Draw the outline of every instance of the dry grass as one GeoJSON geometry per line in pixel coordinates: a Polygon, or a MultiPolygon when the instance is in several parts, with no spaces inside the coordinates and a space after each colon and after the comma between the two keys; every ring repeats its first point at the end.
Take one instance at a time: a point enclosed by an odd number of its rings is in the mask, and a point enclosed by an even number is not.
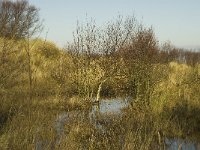
{"type": "Polygon", "coordinates": [[[167,77],[157,84],[151,96],[151,100],[149,106],[144,105],[142,100],[134,103],[126,109],[124,109],[124,116],[120,117],[113,114],[98,115],[95,122],[90,120],[89,115],[91,104],[90,100],[76,96],[69,98],[63,98],[62,96],[52,97],[37,97],[29,101],[29,99],[16,96],[5,97],[1,99],[1,104],[0,109],[1,113],[0,144],[0,149],[11,149],[15,150],[22,149],[35,149],[36,146],[48,149],[70,149],[74,150],[79,149],[131,149],[147,150],[154,149],[164,149],[164,137],[179,137],[194,140],[200,139],[198,134],[200,130],[199,126],[200,122],[200,119],[198,115],[200,113],[199,92],[199,66],[193,68],[183,65],[173,63],[169,65],[171,69],[167,77]],[[66,112],[68,121],[64,123],[62,131],[63,134],[58,136],[58,132],[55,128],[56,121],[64,111],[66,112]]]}

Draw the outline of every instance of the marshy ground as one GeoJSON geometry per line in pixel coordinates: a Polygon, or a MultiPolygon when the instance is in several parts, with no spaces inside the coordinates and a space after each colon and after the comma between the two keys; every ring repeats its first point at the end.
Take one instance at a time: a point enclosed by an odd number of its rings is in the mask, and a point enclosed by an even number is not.
{"type": "Polygon", "coordinates": [[[200,141],[200,52],[177,48],[168,42],[161,45],[155,35],[153,28],[144,25],[133,16],[124,17],[120,16],[102,26],[98,26],[94,20],[84,23],[77,23],[77,28],[73,35],[73,40],[63,48],[59,48],[56,44],[46,39],[41,39],[36,36],[41,28],[40,20],[37,8],[26,1],[8,1],[0,1],[0,125],[0,150],[67,150],[103,150],[170,150],[179,149],[198,150],[200,141]]]}

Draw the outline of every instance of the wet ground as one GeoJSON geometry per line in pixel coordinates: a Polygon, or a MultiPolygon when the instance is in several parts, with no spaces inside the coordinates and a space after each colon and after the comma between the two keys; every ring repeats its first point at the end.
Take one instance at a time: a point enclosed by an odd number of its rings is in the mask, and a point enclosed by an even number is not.
{"type": "MultiPolygon", "coordinates": [[[[59,144],[63,136],[67,136],[68,135],[63,135],[64,133],[64,127],[65,125],[74,121],[82,121],[86,120],[88,121],[96,127],[94,128],[98,128],[104,131],[105,131],[103,123],[104,124],[108,124],[112,122],[112,118],[119,119],[123,117],[123,113],[122,109],[127,107],[129,103],[129,98],[124,99],[120,98],[115,98],[117,99],[105,99],[100,101],[99,105],[93,105],[91,109],[91,110],[86,111],[88,112],[78,110],[76,111],[64,112],[59,115],[56,120],[54,124],[54,127],[57,135],[56,137],[55,144],[59,144]]],[[[165,146],[167,150],[200,150],[200,145],[196,143],[191,142],[181,139],[170,139],[166,138],[165,141],[165,146]]],[[[37,150],[43,149],[41,148],[37,148],[37,150]]]]}

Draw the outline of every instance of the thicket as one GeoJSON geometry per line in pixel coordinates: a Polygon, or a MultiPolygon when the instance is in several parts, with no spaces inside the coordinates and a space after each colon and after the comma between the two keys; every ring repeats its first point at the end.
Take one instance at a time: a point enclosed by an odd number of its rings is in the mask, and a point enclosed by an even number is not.
{"type": "MultiPolygon", "coordinates": [[[[108,22],[105,26],[101,27],[97,26],[94,20],[82,24],[78,22],[76,31],[74,31],[74,41],[64,48],[60,48],[52,42],[35,37],[34,34],[41,30],[41,26],[37,8],[31,5],[26,1],[0,1],[0,8],[0,99],[1,103],[0,108],[0,141],[6,142],[1,145],[13,147],[16,146],[20,149],[20,143],[30,149],[36,127],[44,119],[46,123],[51,121],[56,114],[64,110],[69,110],[86,107],[94,100],[100,100],[101,97],[124,97],[131,96],[132,100],[130,108],[127,112],[128,116],[121,124],[124,125],[120,131],[124,133],[123,127],[127,125],[128,132],[125,133],[126,140],[135,140],[131,135],[136,135],[137,131],[133,128],[131,120],[136,121],[135,126],[141,125],[141,136],[146,136],[146,129],[150,130],[151,139],[164,128],[163,134],[170,136],[170,132],[179,136],[183,136],[188,133],[199,131],[199,117],[197,116],[200,106],[199,100],[200,96],[200,52],[177,48],[168,42],[160,46],[152,28],[146,27],[140,23],[133,17],[125,17],[119,16],[113,21],[108,22]],[[174,131],[181,131],[179,132],[167,131],[167,128],[171,125],[174,131]],[[18,133],[15,128],[23,120],[18,133]],[[163,119],[170,125],[166,127],[162,123],[163,119]],[[45,101],[52,96],[56,96],[49,101],[45,101]],[[150,127],[158,126],[155,131],[150,127]],[[12,132],[17,137],[11,137],[12,132]],[[28,114],[23,121],[24,114],[28,114]],[[31,126],[35,121],[37,125],[31,126]],[[148,121],[152,124],[148,127],[148,121]],[[49,113],[46,118],[45,113],[49,113]],[[154,124],[154,119],[158,121],[154,124]],[[45,100],[37,100],[41,98],[45,100]],[[187,129],[192,126],[190,130],[187,129]]],[[[91,147],[98,147],[111,146],[108,139],[107,144],[103,139],[97,138],[91,147]],[[103,141],[100,141],[102,145],[98,145],[98,139],[103,141]]],[[[82,125],[87,129],[88,133],[81,131],[81,134],[85,135],[85,139],[93,133],[97,134],[94,129],[89,130],[85,124],[74,124],[78,126],[82,125]]],[[[54,133],[49,125],[50,132],[46,132],[40,136],[54,139],[54,133]]],[[[130,149],[139,146],[137,142],[131,148],[128,141],[125,147],[130,149]]],[[[146,139],[145,147],[153,147],[152,143],[148,143],[150,139],[146,139]]],[[[76,139],[77,135],[73,131],[71,136],[76,139]]],[[[117,136],[118,133],[112,132],[113,136],[117,136]]],[[[114,127],[117,129],[119,124],[114,127]]]]}

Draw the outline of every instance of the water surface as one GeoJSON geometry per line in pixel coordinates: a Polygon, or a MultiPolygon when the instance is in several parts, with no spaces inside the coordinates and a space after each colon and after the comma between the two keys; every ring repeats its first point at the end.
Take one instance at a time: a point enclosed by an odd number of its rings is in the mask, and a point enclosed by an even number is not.
{"type": "MultiPolygon", "coordinates": [[[[112,123],[112,118],[115,117],[115,120],[123,117],[123,112],[122,110],[128,106],[130,101],[129,98],[117,98],[113,99],[104,99],[100,101],[99,105],[93,105],[91,109],[87,111],[76,110],[74,111],[64,112],[59,115],[56,120],[54,124],[54,127],[57,135],[56,138],[55,144],[59,144],[63,136],[67,136],[68,135],[64,135],[64,126],[74,121],[83,121],[81,122],[88,121],[95,126],[93,127],[100,129],[100,131],[105,132],[106,132],[106,128],[104,127],[110,123],[112,123]]],[[[165,142],[165,146],[166,150],[200,150],[200,144],[182,139],[177,138],[173,139],[170,139],[166,138],[164,142],[165,142]]],[[[119,136],[123,137],[123,134],[119,136]]],[[[122,141],[122,146],[123,144],[123,139],[122,141]]]]}

